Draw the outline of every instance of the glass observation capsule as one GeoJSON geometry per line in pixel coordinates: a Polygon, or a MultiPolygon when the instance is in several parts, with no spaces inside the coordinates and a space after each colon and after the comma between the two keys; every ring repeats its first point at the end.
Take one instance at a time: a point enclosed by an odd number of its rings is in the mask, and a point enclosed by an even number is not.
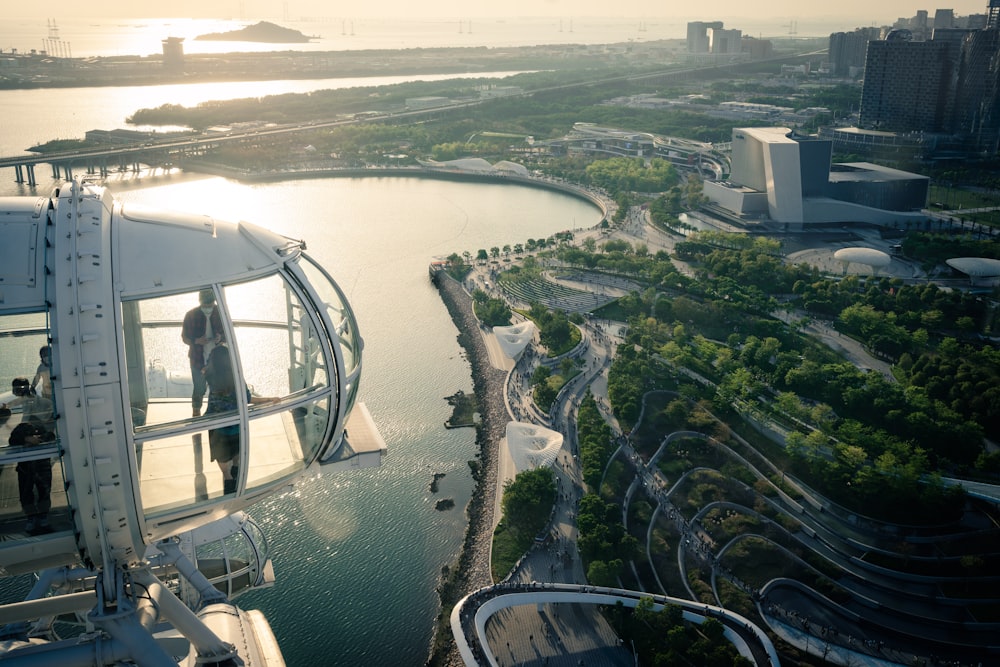
{"type": "Polygon", "coordinates": [[[0,494],[0,573],[17,573],[65,563],[121,567],[140,561],[147,545],[237,512],[266,495],[284,489],[314,463],[339,468],[377,466],[386,450],[363,405],[356,405],[363,347],[350,305],[328,273],[305,253],[304,244],[248,223],[231,224],[203,216],[156,211],[117,202],[102,188],[72,181],[48,197],[0,197],[0,381],[4,382],[0,413],[0,482],[7,492],[0,494]],[[29,504],[15,483],[27,468],[50,472],[48,498],[41,479],[29,504]],[[349,419],[351,443],[344,437],[349,419]]]}

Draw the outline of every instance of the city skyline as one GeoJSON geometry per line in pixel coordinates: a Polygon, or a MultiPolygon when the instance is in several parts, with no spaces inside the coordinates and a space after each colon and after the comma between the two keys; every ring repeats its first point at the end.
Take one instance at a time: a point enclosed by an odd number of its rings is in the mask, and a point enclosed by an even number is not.
{"type": "MultiPolygon", "coordinates": [[[[932,12],[939,7],[903,0],[890,0],[875,7],[862,0],[846,0],[819,11],[805,11],[802,3],[785,0],[777,0],[755,5],[749,13],[746,3],[735,0],[721,0],[703,12],[691,14],[691,7],[677,3],[661,3],[650,0],[625,0],[611,7],[597,0],[547,0],[540,2],[529,0],[512,0],[505,4],[502,11],[491,5],[471,6],[462,0],[433,0],[427,3],[414,4],[397,0],[351,0],[340,3],[334,8],[321,0],[177,0],[167,6],[160,4],[149,5],[118,0],[97,0],[83,5],[70,5],[57,13],[62,17],[83,16],[97,18],[156,18],[177,17],[200,18],[285,17],[291,20],[306,17],[407,18],[458,17],[469,18],[564,17],[667,18],[680,21],[721,19],[727,21],[777,19],[792,21],[804,18],[842,20],[855,17],[860,25],[890,23],[898,18],[912,16],[919,8],[932,12]]],[[[6,18],[44,18],[52,15],[51,7],[20,4],[6,8],[6,18]]],[[[946,4],[958,15],[984,13],[987,2],[980,0],[962,0],[946,4]]]]}

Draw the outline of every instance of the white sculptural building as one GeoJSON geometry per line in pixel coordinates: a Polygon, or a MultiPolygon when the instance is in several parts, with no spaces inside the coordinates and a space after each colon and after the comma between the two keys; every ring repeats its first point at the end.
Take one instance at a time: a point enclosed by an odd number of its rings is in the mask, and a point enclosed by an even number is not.
{"type": "Polygon", "coordinates": [[[550,466],[554,463],[563,443],[563,435],[555,431],[529,423],[511,421],[506,426],[506,442],[517,473],[545,466],[550,466]]]}
{"type": "Polygon", "coordinates": [[[531,341],[537,328],[533,321],[529,320],[516,325],[496,327],[493,328],[493,332],[504,354],[515,361],[519,359],[524,350],[531,341]]]}

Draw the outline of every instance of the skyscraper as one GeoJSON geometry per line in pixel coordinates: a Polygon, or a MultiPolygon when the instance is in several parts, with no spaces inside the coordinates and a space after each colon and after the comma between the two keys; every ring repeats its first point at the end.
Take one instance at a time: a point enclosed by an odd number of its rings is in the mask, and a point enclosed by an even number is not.
{"type": "Polygon", "coordinates": [[[853,76],[864,69],[867,48],[869,41],[879,39],[881,35],[881,28],[867,27],[869,28],[859,28],[851,32],[842,32],[832,33],[829,38],[829,60],[832,73],[837,76],[853,76]]]}
{"type": "Polygon", "coordinates": [[[987,29],[1000,29],[1000,0],[990,0],[987,13],[987,29]]]}
{"type": "Polygon", "coordinates": [[[720,30],[724,27],[722,21],[705,22],[701,20],[687,23],[687,53],[708,53],[710,48],[708,33],[709,29],[716,29],[720,30]]]}
{"type": "Polygon", "coordinates": [[[950,28],[954,27],[954,20],[955,22],[954,11],[951,9],[937,9],[935,13],[933,26],[935,29],[942,28],[950,28]]]}
{"type": "Polygon", "coordinates": [[[955,96],[954,127],[956,132],[967,137],[975,150],[996,153],[1000,142],[1000,48],[1000,30],[989,29],[970,32],[963,41],[955,96]]]}
{"type": "Polygon", "coordinates": [[[707,32],[709,41],[709,51],[714,54],[733,54],[741,52],[742,42],[742,31],[738,29],[725,29],[721,28],[709,28],[707,32]]]}

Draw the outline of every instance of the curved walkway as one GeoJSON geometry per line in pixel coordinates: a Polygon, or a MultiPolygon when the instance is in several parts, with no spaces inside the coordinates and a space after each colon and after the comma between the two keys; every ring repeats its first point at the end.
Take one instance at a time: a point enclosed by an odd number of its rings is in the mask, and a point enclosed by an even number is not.
{"type": "Polygon", "coordinates": [[[500,664],[487,639],[486,624],[497,612],[516,606],[561,603],[613,605],[619,602],[633,609],[643,598],[652,598],[655,611],[667,605],[676,605],[682,608],[685,621],[700,623],[709,618],[716,618],[725,626],[725,636],[741,654],[756,665],[777,667],[780,663],[774,645],[762,630],[745,618],[723,608],[660,595],[655,595],[624,589],[607,588],[582,585],[539,583],[534,582],[526,585],[503,585],[484,588],[465,597],[454,607],[450,618],[452,629],[465,664],[472,667],[486,663],[492,667],[500,664]]]}

